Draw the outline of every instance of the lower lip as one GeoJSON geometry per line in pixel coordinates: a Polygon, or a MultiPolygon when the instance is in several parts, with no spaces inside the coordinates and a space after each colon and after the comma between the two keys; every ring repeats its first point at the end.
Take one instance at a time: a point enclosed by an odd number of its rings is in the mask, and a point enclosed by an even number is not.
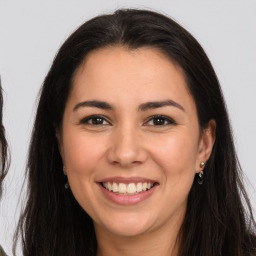
{"type": "Polygon", "coordinates": [[[156,185],[151,188],[150,190],[144,191],[134,195],[122,195],[111,192],[103,187],[102,186],[100,183],[97,183],[103,193],[108,199],[117,204],[124,205],[132,205],[137,204],[145,200],[151,196],[154,192],[157,186],[156,185]]]}

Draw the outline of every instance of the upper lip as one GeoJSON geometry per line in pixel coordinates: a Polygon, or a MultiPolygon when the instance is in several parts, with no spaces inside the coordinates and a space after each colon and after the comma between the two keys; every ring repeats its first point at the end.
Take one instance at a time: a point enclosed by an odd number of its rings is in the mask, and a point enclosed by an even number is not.
{"type": "Polygon", "coordinates": [[[159,183],[155,180],[154,180],[142,177],[122,177],[119,176],[115,177],[111,177],[105,178],[101,180],[96,181],[99,183],[109,182],[124,183],[124,184],[144,182],[151,183],[159,183]]]}

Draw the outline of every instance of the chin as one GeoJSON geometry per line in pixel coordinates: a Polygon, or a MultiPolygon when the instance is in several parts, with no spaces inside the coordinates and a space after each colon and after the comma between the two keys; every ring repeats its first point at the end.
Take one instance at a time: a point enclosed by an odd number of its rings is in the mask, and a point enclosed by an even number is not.
{"type": "Polygon", "coordinates": [[[126,225],[120,225],[119,227],[117,226],[107,227],[109,231],[110,232],[115,235],[117,236],[124,237],[135,237],[144,234],[149,229],[146,227],[142,227],[126,225]]]}
{"type": "Polygon", "coordinates": [[[128,217],[126,213],[126,216],[118,217],[113,216],[111,221],[107,221],[104,223],[98,225],[98,227],[99,231],[104,225],[104,227],[108,232],[118,236],[127,237],[139,236],[140,235],[147,232],[152,227],[153,221],[151,221],[144,216],[138,216],[137,214],[133,214],[129,216],[128,217]]]}

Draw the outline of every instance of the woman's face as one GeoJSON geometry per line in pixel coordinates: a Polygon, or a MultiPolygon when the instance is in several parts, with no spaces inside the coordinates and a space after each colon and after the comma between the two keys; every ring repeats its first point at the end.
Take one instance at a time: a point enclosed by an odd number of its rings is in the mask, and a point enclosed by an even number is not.
{"type": "Polygon", "coordinates": [[[187,197],[193,182],[195,174],[200,171],[200,162],[208,159],[213,141],[210,133],[207,129],[200,134],[195,103],[187,88],[182,70],[158,50],[151,48],[142,48],[131,50],[117,46],[100,49],[90,53],[86,58],[75,75],[72,90],[69,96],[65,109],[61,133],[57,136],[59,141],[60,149],[71,190],[81,207],[90,215],[94,222],[96,233],[105,232],[123,236],[134,236],[167,227],[172,227],[182,222],[186,209],[187,197]]]}

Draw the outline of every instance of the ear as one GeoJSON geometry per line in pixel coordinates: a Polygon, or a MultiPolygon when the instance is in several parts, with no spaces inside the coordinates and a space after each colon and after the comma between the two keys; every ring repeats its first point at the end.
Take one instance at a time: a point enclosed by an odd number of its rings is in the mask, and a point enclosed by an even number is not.
{"type": "Polygon", "coordinates": [[[63,148],[63,141],[61,132],[58,128],[58,130],[56,130],[56,137],[58,144],[59,151],[62,159],[63,165],[63,171],[66,176],[65,166],[65,162],[63,148]]]}
{"type": "Polygon", "coordinates": [[[210,120],[207,126],[207,127],[202,130],[199,142],[198,150],[198,154],[196,163],[196,167],[195,169],[198,174],[202,169],[204,166],[200,166],[202,162],[206,163],[210,157],[214,144],[215,140],[216,124],[215,120],[211,119],[213,120],[210,120]]]}

